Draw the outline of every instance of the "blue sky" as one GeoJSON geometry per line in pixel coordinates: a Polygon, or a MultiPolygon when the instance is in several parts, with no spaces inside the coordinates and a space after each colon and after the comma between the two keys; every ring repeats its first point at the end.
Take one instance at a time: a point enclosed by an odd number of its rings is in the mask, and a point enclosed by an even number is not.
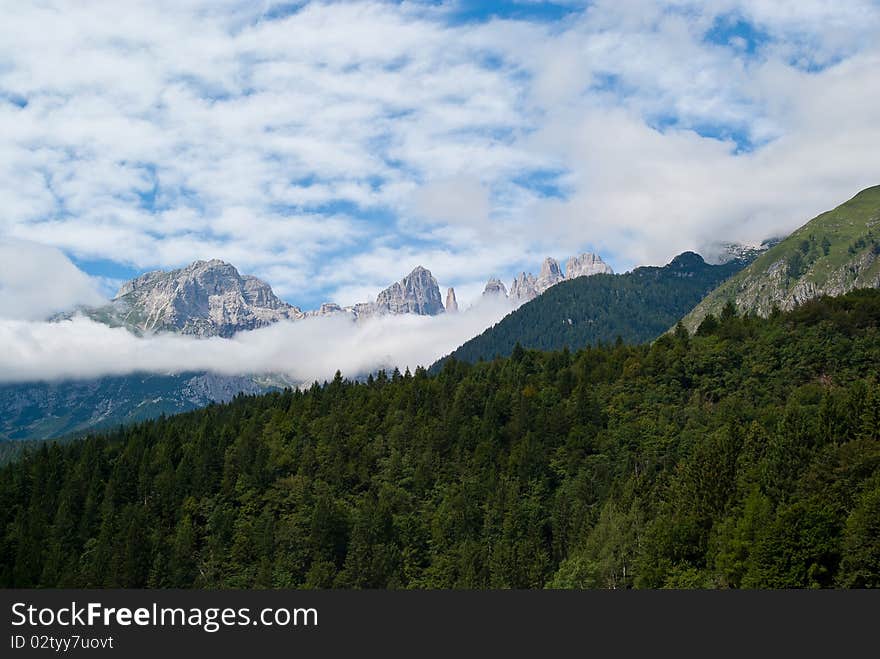
{"type": "Polygon", "coordinates": [[[124,280],[147,270],[179,267],[197,259],[222,258],[267,280],[288,301],[308,309],[330,299],[345,304],[373,298],[377,291],[421,264],[466,301],[475,299],[489,275],[509,281],[520,270],[537,271],[543,258],[596,250],[617,270],[665,262],[687,248],[705,252],[719,239],[752,242],[787,231],[877,181],[880,9],[874,0],[761,2],[757,0],[584,2],[253,2],[192,0],[185,2],[102,3],[89,9],[64,2],[20,3],[5,10],[0,42],[0,238],[58,248],[107,293],[124,280]]]}
{"type": "MultiPolygon", "coordinates": [[[[554,22],[569,18],[575,15],[589,4],[588,2],[502,2],[489,1],[485,2],[461,2],[453,4],[448,19],[451,24],[458,24],[472,22],[485,22],[495,19],[544,22],[554,22]]],[[[444,3],[429,3],[431,5],[440,6],[444,3]]]]}

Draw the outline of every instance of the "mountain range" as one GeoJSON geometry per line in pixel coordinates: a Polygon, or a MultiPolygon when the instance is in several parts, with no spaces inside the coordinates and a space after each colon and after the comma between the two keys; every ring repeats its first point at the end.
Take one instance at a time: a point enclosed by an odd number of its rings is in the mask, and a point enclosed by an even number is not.
{"type": "MultiPolygon", "coordinates": [[[[459,311],[454,289],[450,288],[444,305],[436,278],[421,265],[380,292],[374,301],[345,307],[329,302],[307,312],[278,298],[267,283],[251,275],[243,275],[232,265],[214,258],[169,271],[152,271],[126,282],[108,304],[98,307],[85,307],[53,317],[55,321],[70,319],[76,312],[110,326],[126,328],[138,335],[156,332],[168,332],[201,337],[227,337],[282,321],[299,321],[310,317],[343,314],[355,321],[381,315],[413,314],[430,316],[459,311]]],[[[200,408],[212,402],[227,402],[236,395],[264,393],[280,387],[295,385],[280,374],[272,376],[241,375],[231,376],[202,372],[175,374],[138,374],[56,382],[16,383],[0,385],[0,439],[17,441],[60,437],[200,408]]],[[[574,277],[589,274],[589,268],[602,263],[598,257],[584,255],[569,260],[569,271],[574,277]]],[[[542,292],[553,284],[543,276],[542,292]]]]}
{"type": "MultiPolygon", "coordinates": [[[[306,312],[277,298],[268,284],[253,276],[240,274],[233,265],[215,259],[195,262],[186,267],[166,272],[149,272],[123,284],[109,304],[99,307],[82,307],[73,312],[56,315],[52,320],[61,321],[79,313],[109,326],[124,327],[137,334],[167,332],[204,337],[227,337],[284,320],[298,321],[308,317],[344,313],[355,319],[380,314],[409,313],[431,315],[444,312],[436,279],[421,266],[378,294],[376,301],[345,308],[326,303],[318,310],[306,312]]],[[[255,394],[301,383],[291,382],[282,375],[228,375],[202,372],[171,374],[136,373],[128,375],[53,382],[13,383],[0,385],[0,440],[18,441],[61,437],[200,408],[213,402],[224,403],[239,394],[255,394]]]]}
{"type": "MultiPolygon", "coordinates": [[[[707,315],[718,315],[729,301],[741,312],[768,316],[775,306],[785,311],[820,295],[838,295],[858,287],[880,287],[880,185],[815,218],[783,240],[769,240],[760,245],[721,244],[708,264],[696,253],[681,254],[664,267],[644,267],[616,276],[598,255],[584,254],[567,259],[564,273],[556,259],[546,257],[537,276],[521,271],[508,286],[493,276],[486,285],[483,296],[504,296],[519,308],[450,354],[457,360],[472,361],[510,354],[516,345],[541,349],[575,348],[620,339],[629,344],[651,341],[683,317],[685,326],[693,332],[707,315]]],[[[238,272],[234,266],[216,259],[196,262],[177,270],[148,272],[124,284],[108,305],[76,310],[98,321],[138,333],[171,332],[203,337],[227,337],[282,321],[299,321],[308,317],[344,314],[356,321],[377,315],[396,314],[435,315],[459,311],[454,289],[447,289],[445,304],[432,272],[420,266],[379,293],[375,300],[345,307],[329,302],[307,312],[278,298],[266,282],[238,272]]],[[[291,384],[281,377],[228,376],[194,373],[171,375],[135,375],[67,382],[0,385],[0,439],[27,439],[55,437],[191,409],[231,399],[238,392],[259,393],[291,384]]],[[[54,321],[70,317],[69,313],[56,316],[54,321]]]]}
{"type": "MultiPolygon", "coordinates": [[[[295,321],[310,317],[343,314],[357,320],[379,315],[415,314],[432,316],[459,309],[454,290],[448,288],[446,305],[443,300],[437,280],[428,269],[418,266],[407,275],[381,291],[373,302],[364,302],[344,307],[332,302],[323,303],[317,310],[305,311],[280,299],[267,283],[252,275],[242,275],[234,266],[219,259],[196,261],[185,267],[169,271],[151,271],[123,284],[109,304],[98,307],[84,307],[54,316],[53,320],[67,319],[78,313],[105,324],[125,327],[136,333],[169,332],[202,337],[229,337],[238,332],[256,329],[284,320],[295,321]]],[[[524,272],[519,274],[511,286],[511,299],[518,303],[533,299],[560,281],[600,273],[611,273],[611,268],[596,255],[587,253],[567,260],[566,275],[562,273],[557,262],[551,257],[545,259],[538,277],[524,272]]],[[[501,282],[497,292],[507,296],[506,288],[501,282]]],[[[486,294],[492,294],[493,278],[487,285],[486,294]]]]}
{"type": "Polygon", "coordinates": [[[431,368],[435,371],[449,358],[470,362],[511,354],[517,344],[523,347],[544,350],[577,349],[600,342],[609,343],[620,337],[625,343],[636,344],[652,340],[665,331],[719,284],[739,271],[748,264],[750,255],[718,265],[707,264],[697,253],[687,252],[674,258],[668,265],[661,267],[641,267],[624,274],[605,274],[562,280],[538,297],[524,304],[481,334],[468,341],[431,368]]]}
{"type": "Polygon", "coordinates": [[[613,274],[612,268],[603,261],[600,256],[590,253],[584,253],[578,256],[571,257],[567,260],[565,272],[561,270],[558,262],[553,257],[548,257],[543,261],[538,277],[531,273],[521,272],[516,276],[508,289],[501,280],[494,277],[490,278],[484,289],[483,295],[506,297],[519,304],[533,300],[553,286],[563,281],[600,274],[613,274]]]}
{"type": "Polygon", "coordinates": [[[149,272],[123,284],[109,304],[98,307],[80,307],[74,311],[56,315],[53,320],[67,319],[78,313],[105,324],[125,327],[138,334],[154,332],[172,332],[186,335],[231,337],[238,332],[256,329],[284,320],[296,321],[309,317],[345,313],[357,318],[375,315],[411,313],[422,315],[435,315],[444,311],[437,281],[429,271],[419,266],[408,275],[379,293],[375,302],[361,303],[348,307],[326,302],[319,309],[307,312],[278,298],[267,283],[252,275],[241,275],[233,265],[217,259],[198,261],[178,270],[149,272]]]}
{"type": "MultiPolygon", "coordinates": [[[[228,337],[239,331],[256,329],[283,319],[295,319],[304,317],[301,310],[279,299],[264,281],[249,275],[241,276],[235,267],[220,260],[215,259],[207,261],[197,261],[186,267],[170,271],[155,271],[146,273],[123,284],[109,304],[99,307],[82,307],[77,311],[97,321],[113,326],[124,326],[138,333],[168,331],[187,335],[228,337]]],[[[55,316],[59,319],[70,317],[72,313],[55,316]]]]}

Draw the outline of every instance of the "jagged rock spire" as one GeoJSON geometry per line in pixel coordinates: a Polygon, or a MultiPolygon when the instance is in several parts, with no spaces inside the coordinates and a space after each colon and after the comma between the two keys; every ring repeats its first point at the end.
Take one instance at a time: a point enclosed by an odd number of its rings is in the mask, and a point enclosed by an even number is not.
{"type": "Polygon", "coordinates": [[[557,261],[551,257],[546,257],[542,264],[541,271],[536,282],[536,288],[538,293],[542,293],[557,283],[565,278],[561,270],[557,261]]]}
{"type": "Polygon", "coordinates": [[[514,280],[510,289],[510,297],[517,302],[527,302],[538,296],[536,277],[530,273],[521,272],[514,280]]]}
{"type": "Polygon", "coordinates": [[[490,278],[485,287],[483,292],[483,296],[496,296],[507,297],[507,290],[504,284],[498,278],[493,277],[490,278]]]}
{"type": "Polygon", "coordinates": [[[459,309],[456,297],[454,287],[449,287],[447,291],[446,302],[445,306],[446,312],[451,313],[458,312],[459,309]]]}

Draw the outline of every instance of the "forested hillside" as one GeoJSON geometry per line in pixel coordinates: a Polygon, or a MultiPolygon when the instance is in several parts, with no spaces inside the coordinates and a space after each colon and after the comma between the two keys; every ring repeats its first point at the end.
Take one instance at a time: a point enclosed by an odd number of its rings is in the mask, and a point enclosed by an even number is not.
{"type": "MultiPolygon", "coordinates": [[[[465,343],[450,355],[456,359],[469,362],[510,355],[517,342],[527,348],[546,350],[576,349],[601,342],[610,343],[620,337],[626,343],[637,344],[652,340],[670,328],[714,288],[747,265],[746,260],[736,260],[720,265],[707,264],[700,256],[692,252],[685,252],[663,267],[645,266],[621,275],[600,274],[560,282],[535,299],[527,303],[478,336],[465,343]]],[[[441,359],[431,371],[437,371],[442,363],[441,359]]]]}
{"type": "Polygon", "coordinates": [[[250,397],[61,446],[47,446],[0,471],[0,585],[4,586],[517,588],[562,587],[880,587],[880,331],[880,291],[858,291],[837,299],[824,298],[768,319],[737,316],[730,306],[691,337],[681,328],[647,346],[620,345],[547,353],[516,349],[510,358],[474,365],[449,360],[440,374],[382,374],[362,384],[336,379],[322,387],[250,397]]]}
{"type": "Polygon", "coordinates": [[[196,373],[162,374],[136,373],[87,379],[76,379],[53,382],[25,382],[0,384],[0,465],[9,451],[8,440],[39,440],[74,436],[160,416],[193,410],[213,402],[229,401],[238,393],[261,393],[278,387],[268,381],[246,376],[229,376],[203,372],[196,373]]]}

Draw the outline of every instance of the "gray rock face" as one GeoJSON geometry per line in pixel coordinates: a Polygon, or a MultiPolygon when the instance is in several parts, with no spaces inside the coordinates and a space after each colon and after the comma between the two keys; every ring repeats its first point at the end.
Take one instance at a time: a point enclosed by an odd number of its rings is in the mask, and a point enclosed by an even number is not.
{"type": "Polygon", "coordinates": [[[590,253],[585,253],[578,256],[571,257],[567,260],[565,272],[565,279],[571,279],[583,276],[589,276],[597,274],[613,274],[612,268],[605,263],[598,255],[590,253]]]}
{"type": "MultiPolygon", "coordinates": [[[[362,303],[356,303],[350,308],[355,318],[363,318],[368,317],[376,313],[376,307],[374,303],[370,302],[366,302],[362,303]]],[[[349,310],[349,307],[345,308],[349,310]]]]}
{"type": "MultiPolygon", "coordinates": [[[[509,297],[514,303],[521,304],[527,302],[537,297],[551,287],[563,280],[603,273],[613,274],[613,270],[597,254],[585,253],[578,256],[569,258],[566,265],[566,272],[563,273],[557,261],[551,257],[547,257],[542,264],[540,274],[536,277],[530,273],[520,272],[513,281],[510,288],[509,297]]],[[[484,294],[506,295],[506,290],[503,284],[493,277],[487,284],[484,294]]]]}
{"type": "Polygon", "coordinates": [[[536,298],[539,294],[537,288],[536,278],[530,273],[521,272],[514,280],[510,289],[510,298],[517,302],[524,303],[536,298]]]}
{"type": "Polygon", "coordinates": [[[334,303],[323,303],[318,310],[317,315],[330,315],[343,312],[343,310],[338,304],[334,303]]]}
{"type": "Polygon", "coordinates": [[[149,272],[124,284],[108,306],[86,311],[92,318],[129,327],[140,332],[167,331],[199,336],[216,336],[229,337],[239,331],[255,329],[281,320],[303,318],[302,310],[279,299],[265,282],[253,276],[241,276],[233,265],[215,259],[208,261],[197,261],[186,267],[168,272],[160,271],[149,272]]]}
{"type": "Polygon", "coordinates": [[[397,314],[410,313],[420,315],[436,315],[445,311],[437,281],[427,269],[418,266],[408,275],[383,291],[378,295],[375,305],[376,312],[383,314],[397,314]]]}
{"type": "Polygon", "coordinates": [[[543,292],[565,278],[561,270],[557,261],[551,257],[547,257],[542,264],[541,271],[536,281],[535,287],[539,294],[543,292]]]}
{"type": "MultiPolygon", "coordinates": [[[[434,315],[444,312],[447,308],[443,306],[438,283],[429,270],[419,266],[408,275],[398,282],[394,283],[379,294],[375,302],[363,302],[343,307],[337,303],[325,302],[318,309],[304,312],[303,317],[320,317],[345,314],[352,320],[362,320],[373,316],[401,314],[434,315]]],[[[454,290],[450,289],[447,299],[447,306],[451,294],[453,306],[457,310],[454,290]]]]}
{"type": "MultiPolygon", "coordinates": [[[[837,297],[857,288],[880,288],[880,252],[866,250],[840,266],[826,268],[823,273],[820,268],[812,268],[795,281],[791,281],[788,275],[789,262],[783,258],[771,261],[767,267],[755,276],[730,283],[735,296],[733,300],[738,309],[747,310],[763,317],[769,316],[775,306],[784,311],[789,311],[806,302],[824,295],[837,297]],[[822,276],[818,282],[817,270],[822,276]]],[[[708,301],[704,300],[694,311],[701,311],[708,301]]],[[[697,323],[691,322],[692,327],[696,327],[697,323]]]]}
{"type": "Polygon", "coordinates": [[[341,314],[354,314],[350,308],[343,308],[338,304],[330,302],[325,302],[320,305],[319,309],[305,312],[305,317],[320,317],[331,316],[341,314]]]}
{"type": "Polygon", "coordinates": [[[456,297],[454,288],[450,287],[447,292],[445,308],[447,313],[455,313],[459,311],[459,309],[456,297]]]}
{"type": "Polygon", "coordinates": [[[487,283],[482,294],[483,296],[488,297],[496,296],[507,297],[507,290],[504,284],[498,279],[492,276],[487,283]]]}

